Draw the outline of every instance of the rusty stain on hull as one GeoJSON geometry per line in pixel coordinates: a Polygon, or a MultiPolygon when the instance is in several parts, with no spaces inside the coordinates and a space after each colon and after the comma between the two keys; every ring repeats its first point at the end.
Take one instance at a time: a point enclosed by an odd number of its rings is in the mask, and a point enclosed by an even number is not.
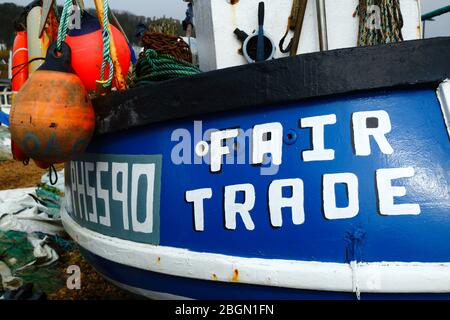
{"type": "Polygon", "coordinates": [[[232,282],[238,282],[239,280],[239,271],[238,269],[234,269],[233,272],[232,282]]]}

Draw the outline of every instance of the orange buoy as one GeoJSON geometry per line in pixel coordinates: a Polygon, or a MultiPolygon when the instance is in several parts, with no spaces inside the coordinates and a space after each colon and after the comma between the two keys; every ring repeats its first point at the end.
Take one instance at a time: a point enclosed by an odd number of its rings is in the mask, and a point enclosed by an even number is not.
{"type": "Polygon", "coordinates": [[[39,69],[35,71],[16,96],[13,109],[10,116],[10,125],[11,137],[27,156],[33,159],[50,165],[56,163],[66,162],[74,156],[84,151],[93,135],[95,123],[94,111],[86,90],[81,81],[70,66],[70,47],[62,41],[61,53],[56,52],[56,43],[52,44],[48,50],[45,63],[39,69]]]}
{"type": "MultiPolygon", "coordinates": [[[[67,36],[65,40],[72,50],[72,55],[71,64],[76,73],[80,78],[88,91],[94,91],[96,88],[96,81],[100,79],[100,75],[103,58],[103,45],[102,30],[97,18],[85,12],[81,20],[81,29],[72,29],[67,36]]],[[[119,62],[124,78],[127,74],[130,66],[131,54],[127,41],[123,34],[115,27],[111,25],[112,35],[116,45],[119,62]]],[[[106,77],[109,73],[109,65],[107,65],[105,71],[106,77]]],[[[115,82],[113,82],[112,86],[115,86],[115,82]]]]}
{"type": "MultiPolygon", "coordinates": [[[[15,92],[19,91],[22,86],[28,78],[28,56],[27,39],[27,35],[26,31],[17,31],[16,34],[13,46],[12,65],[13,75],[11,85],[12,91],[15,92]]],[[[29,162],[29,157],[27,157],[23,151],[22,151],[12,139],[11,144],[11,150],[14,160],[25,162],[29,162]]],[[[14,102],[11,108],[14,109],[14,102]]]]}

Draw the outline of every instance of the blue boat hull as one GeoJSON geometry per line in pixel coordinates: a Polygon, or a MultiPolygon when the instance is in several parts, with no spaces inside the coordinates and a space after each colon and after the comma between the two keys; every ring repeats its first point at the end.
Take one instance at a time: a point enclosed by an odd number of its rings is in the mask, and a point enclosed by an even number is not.
{"type": "Polygon", "coordinates": [[[114,244],[106,250],[100,245],[82,249],[86,258],[106,277],[129,288],[199,299],[353,299],[361,294],[362,298],[402,299],[447,298],[450,287],[429,288],[423,272],[432,272],[430,283],[439,283],[439,277],[445,276],[450,262],[450,142],[442,110],[434,87],[403,90],[389,90],[310,100],[296,104],[276,106],[202,117],[201,128],[194,118],[156,124],[98,137],[93,140],[86,153],[66,165],[66,215],[63,222],[72,224],[69,232],[77,241],[77,227],[105,237],[107,243],[124,241],[113,255],[114,244]],[[200,141],[205,141],[202,147],[211,148],[211,136],[204,133],[213,128],[221,130],[239,128],[244,132],[266,123],[278,123],[282,129],[282,162],[279,166],[272,163],[257,165],[248,162],[254,150],[248,140],[237,138],[226,142],[234,154],[222,156],[220,170],[215,170],[207,156],[201,157],[198,149],[200,141]],[[334,285],[308,283],[303,286],[301,280],[290,282],[276,273],[277,264],[280,260],[280,273],[293,262],[322,264],[339,278],[334,285]],[[141,267],[138,258],[127,261],[124,246],[133,247],[133,242],[145,249],[172,248],[186,250],[186,260],[185,268],[181,258],[179,268],[161,266],[160,255],[153,266],[141,267]],[[308,159],[307,152],[317,141],[305,119],[333,115],[337,121],[323,126],[324,148],[335,151],[332,159],[308,159]],[[384,132],[385,139],[369,137],[369,154],[365,155],[362,144],[355,135],[355,116],[363,113],[380,116],[364,121],[365,129],[380,129],[388,118],[391,129],[384,132]],[[283,206],[273,200],[276,194],[271,188],[274,181],[289,182],[278,197],[286,200],[297,196],[303,207],[294,204],[283,206]],[[189,252],[211,256],[211,271],[206,264],[204,270],[190,269],[189,252]],[[206,189],[199,208],[188,194],[206,189]],[[392,171],[398,175],[390,180],[389,192],[384,189],[383,174],[392,171]],[[343,172],[349,180],[339,180],[326,192],[327,178],[340,177],[343,172]],[[248,214],[230,210],[230,202],[236,204],[247,204],[248,214]],[[135,176],[136,164],[147,165],[150,173],[135,176]],[[230,263],[214,264],[221,257],[215,255],[230,257],[230,263]],[[382,271],[373,280],[366,268],[382,271]],[[266,262],[273,266],[266,280],[264,266],[266,262]],[[416,288],[411,282],[417,274],[420,278],[416,288]],[[231,189],[237,190],[232,201],[228,198],[231,189]],[[281,207],[281,221],[276,209],[277,205],[281,207]],[[390,280],[399,276],[398,286],[390,280]],[[234,263],[236,268],[221,270],[234,263]],[[330,200],[328,193],[334,193],[334,201],[330,200]],[[257,259],[254,266],[247,259],[257,259]],[[416,271],[408,273],[410,267],[416,271]]]}

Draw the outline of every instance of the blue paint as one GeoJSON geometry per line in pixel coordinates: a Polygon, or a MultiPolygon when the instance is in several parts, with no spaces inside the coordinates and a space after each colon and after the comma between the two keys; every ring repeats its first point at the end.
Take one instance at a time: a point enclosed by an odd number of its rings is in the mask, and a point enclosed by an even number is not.
{"type": "Polygon", "coordinates": [[[348,232],[346,236],[347,246],[347,260],[350,261],[361,261],[362,247],[362,243],[364,239],[366,232],[362,229],[358,228],[356,229],[348,232]]]}
{"type": "Polygon", "coordinates": [[[129,48],[130,52],[131,62],[133,65],[137,63],[137,59],[136,54],[133,48],[132,43],[128,43],[129,48]]]}
{"type": "Polygon", "coordinates": [[[41,143],[39,139],[35,134],[31,132],[27,132],[23,138],[20,145],[21,149],[25,151],[26,153],[27,154],[33,156],[37,154],[41,146],[41,143]],[[32,142],[32,146],[30,146],[30,142],[32,142]]]}
{"type": "MultiPolygon", "coordinates": [[[[83,255],[90,263],[96,266],[96,270],[111,279],[127,285],[147,290],[172,294],[196,299],[209,300],[304,300],[356,300],[356,294],[352,293],[302,290],[234,283],[227,283],[216,281],[198,280],[167,275],[143,270],[112,262],[96,255],[80,247],[80,249],[83,255]]],[[[450,294],[383,294],[361,293],[361,300],[377,300],[394,299],[403,300],[407,299],[412,300],[437,300],[439,299],[446,300],[450,299],[450,294]]]]}
{"type": "Polygon", "coordinates": [[[288,145],[290,145],[294,144],[297,140],[298,136],[296,131],[292,129],[290,129],[284,134],[283,138],[283,142],[288,145]]]}
{"type": "Polygon", "coordinates": [[[84,12],[81,18],[81,28],[74,28],[69,31],[68,35],[73,37],[78,36],[80,36],[94,32],[101,29],[101,26],[97,18],[90,14],[86,12],[84,12]]]}
{"type": "Polygon", "coordinates": [[[9,127],[10,126],[9,121],[9,115],[1,111],[0,112],[0,124],[4,124],[9,127]]]}
{"type": "MultiPolygon", "coordinates": [[[[171,161],[171,150],[178,142],[171,142],[171,133],[178,128],[186,128],[193,135],[193,121],[199,118],[159,124],[96,138],[87,149],[91,153],[126,154],[162,154],[161,204],[160,213],[161,217],[160,244],[203,252],[208,252],[247,257],[274,258],[331,262],[348,262],[348,233],[358,229],[364,230],[365,235],[358,247],[360,261],[450,262],[450,156],[450,146],[449,139],[434,88],[428,89],[389,91],[310,101],[287,106],[275,106],[242,112],[203,116],[203,130],[214,128],[222,129],[239,127],[246,130],[258,124],[278,121],[283,125],[285,134],[288,129],[295,129],[299,136],[293,145],[283,144],[283,164],[279,166],[277,174],[270,176],[260,176],[260,167],[249,165],[224,165],[220,173],[211,175],[208,164],[190,165],[174,165],[171,161]],[[322,177],[324,173],[352,172],[358,176],[359,182],[360,212],[355,218],[342,220],[326,220],[322,211],[322,177]],[[355,111],[385,110],[389,113],[393,129],[387,137],[395,152],[391,155],[383,155],[372,140],[372,155],[367,157],[355,157],[351,137],[351,116],[355,111]],[[407,196],[398,199],[397,203],[419,203],[422,211],[419,216],[382,216],[378,213],[374,171],[381,168],[396,168],[413,166],[416,171],[415,177],[396,181],[407,188],[407,196]],[[267,190],[271,180],[287,178],[302,178],[305,186],[305,224],[296,226],[292,224],[290,215],[284,215],[282,228],[273,228],[270,224],[267,201],[267,190]],[[247,231],[238,216],[236,231],[224,229],[223,204],[223,186],[242,183],[252,183],[256,191],[256,202],[252,217],[256,227],[254,231],[247,231]],[[325,147],[336,149],[336,160],[304,163],[301,158],[301,152],[310,148],[310,130],[298,128],[298,119],[313,116],[332,114],[337,115],[337,124],[325,127],[325,147]],[[213,198],[205,201],[205,232],[194,232],[192,206],[184,200],[186,191],[207,187],[213,188],[213,198]]],[[[345,194],[345,190],[338,190],[338,194],[345,194]]],[[[192,144],[191,159],[194,153],[192,144]]]]}

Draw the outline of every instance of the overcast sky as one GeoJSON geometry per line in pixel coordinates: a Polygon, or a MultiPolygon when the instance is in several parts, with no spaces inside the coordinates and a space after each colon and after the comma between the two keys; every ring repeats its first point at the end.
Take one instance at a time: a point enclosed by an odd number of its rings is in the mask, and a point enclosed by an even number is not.
{"type": "MultiPolygon", "coordinates": [[[[436,18],[435,21],[426,21],[425,26],[426,37],[435,36],[450,36],[450,13],[448,13],[443,15],[436,18]]],[[[450,0],[422,0],[421,3],[422,9],[422,13],[427,13],[431,11],[442,7],[450,4],[450,0]]]]}
{"type": "MultiPolygon", "coordinates": [[[[187,5],[183,0],[109,0],[110,6],[112,9],[121,10],[125,10],[137,15],[151,17],[155,16],[159,17],[164,15],[179,19],[184,19],[187,5]]],[[[0,3],[11,2],[16,4],[25,5],[31,2],[31,0],[0,0],[0,3]]],[[[84,0],[85,5],[88,7],[94,7],[94,0],[84,0]]],[[[63,5],[64,1],[62,0],[57,0],[59,5],[63,5]]]]}
{"type": "MultiPolygon", "coordinates": [[[[137,15],[141,15],[151,17],[156,16],[158,17],[163,15],[183,20],[185,15],[186,3],[182,0],[110,0],[110,4],[111,8],[119,10],[125,10],[137,15]]],[[[450,35],[450,13],[439,17],[434,21],[426,22],[426,37],[450,35]]],[[[450,5],[450,0],[421,0],[422,10],[423,14],[446,5],[450,5]]],[[[30,2],[30,0],[0,0],[0,3],[8,2],[12,2],[17,4],[24,5],[30,2]]],[[[86,6],[93,7],[93,0],[85,0],[86,6]]],[[[64,2],[61,0],[57,0],[60,5],[64,2]]],[[[333,1],[340,1],[338,0],[330,0],[333,1]]]]}

